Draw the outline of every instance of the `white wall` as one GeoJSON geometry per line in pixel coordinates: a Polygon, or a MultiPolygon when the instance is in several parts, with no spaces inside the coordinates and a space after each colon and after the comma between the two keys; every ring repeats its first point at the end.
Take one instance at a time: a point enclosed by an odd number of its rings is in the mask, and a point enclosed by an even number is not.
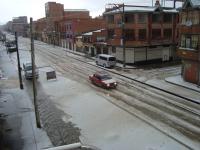
{"type": "MultiPolygon", "coordinates": [[[[126,56],[125,54],[126,57],[126,63],[134,63],[134,48],[126,48],[125,51],[126,56]]],[[[116,47],[116,56],[115,56],[117,60],[122,61],[123,61],[123,48],[119,47],[116,47]]]]}

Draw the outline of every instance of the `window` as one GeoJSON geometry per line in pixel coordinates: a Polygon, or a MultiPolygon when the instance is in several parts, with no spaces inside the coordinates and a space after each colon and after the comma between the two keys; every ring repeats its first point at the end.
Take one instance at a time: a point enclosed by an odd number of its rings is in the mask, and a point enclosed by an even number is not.
{"type": "Polygon", "coordinates": [[[181,47],[185,47],[185,35],[182,35],[181,38],[181,47]]]}
{"type": "Polygon", "coordinates": [[[110,23],[114,23],[114,15],[108,15],[107,18],[107,22],[110,23]]]}
{"type": "Polygon", "coordinates": [[[192,46],[191,44],[192,48],[197,49],[198,45],[198,35],[194,35],[191,37],[192,43],[191,42],[192,46]]]}
{"type": "Polygon", "coordinates": [[[171,23],[172,21],[172,15],[170,14],[164,14],[163,21],[166,23],[171,23]]]}
{"type": "Polygon", "coordinates": [[[125,23],[134,23],[134,15],[132,14],[125,14],[125,23]]]}
{"type": "Polygon", "coordinates": [[[200,17],[198,12],[194,12],[193,19],[193,24],[199,24],[200,20],[199,19],[200,17]]]}
{"type": "Polygon", "coordinates": [[[182,14],[181,17],[181,23],[183,24],[187,23],[186,22],[187,17],[186,14],[182,14]]]}
{"type": "Polygon", "coordinates": [[[134,36],[135,38],[135,34],[134,30],[128,29],[127,28],[124,32],[125,38],[125,40],[129,41],[133,41],[135,39],[134,36]]]}
{"type": "Polygon", "coordinates": [[[146,29],[139,29],[139,40],[146,40],[146,29]]]}
{"type": "Polygon", "coordinates": [[[185,47],[187,48],[191,48],[191,37],[186,37],[185,42],[185,47]]]}
{"type": "Polygon", "coordinates": [[[152,17],[152,22],[155,23],[159,23],[161,20],[160,14],[153,14],[152,17]]]}
{"type": "Polygon", "coordinates": [[[108,32],[108,39],[113,39],[114,37],[114,29],[109,29],[108,32]]]}
{"type": "Polygon", "coordinates": [[[112,53],[116,53],[116,47],[114,46],[112,46],[112,53]]]}
{"type": "Polygon", "coordinates": [[[164,29],[164,38],[167,39],[171,39],[172,35],[172,29],[164,29]]]}
{"type": "Polygon", "coordinates": [[[106,57],[100,56],[99,59],[104,60],[108,61],[107,60],[107,58],[106,57]]]}
{"type": "Polygon", "coordinates": [[[116,61],[116,58],[114,57],[109,57],[108,61],[116,61]]]}
{"type": "Polygon", "coordinates": [[[160,39],[161,37],[161,29],[152,29],[152,39],[160,39]]]}
{"type": "Polygon", "coordinates": [[[182,35],[181,38],[181,47],[190,48],[195,49],[199,48],[198,47],[199,38],[198,35],[182,35]]]}
{"type": "Polygon", "coordinates": [[[138,23],[146,23],[147,17],[147,15],[145,14],[138,14],[138,23]]]}

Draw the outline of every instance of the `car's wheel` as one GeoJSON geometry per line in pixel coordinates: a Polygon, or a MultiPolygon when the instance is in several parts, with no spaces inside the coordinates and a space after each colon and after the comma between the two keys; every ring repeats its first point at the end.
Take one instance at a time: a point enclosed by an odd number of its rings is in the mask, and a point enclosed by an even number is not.
{"type": "Polygon", "coordinates": [[[106,66],[106,64],[103,64],[104,69],[106,66]]]}
{"type": "Polygon", "coordinates": [[[96,61],[96,65],[98,65],[98,61],[96,61]]]}

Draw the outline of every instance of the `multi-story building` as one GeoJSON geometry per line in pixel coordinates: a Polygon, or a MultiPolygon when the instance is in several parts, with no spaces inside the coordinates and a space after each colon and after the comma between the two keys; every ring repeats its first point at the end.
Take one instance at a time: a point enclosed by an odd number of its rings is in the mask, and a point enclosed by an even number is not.
{"type": "Polygon", "coordinates": [[[55,44],[55,22],[62,19],[64,15],[64,5],[59,3],[53,2],[48,2],[46,3],[45,4],[45,8],[46,22],[47,26],[46,27],[46,35],[45,39],[47,39],[47,43],[55,44]]]}
{"type": "Polygon", "coordinates": [[[105,26],[105,21],[102,19],[84,18],[80,18],[74,17],[76,18],[69,18],[71,19],[65,18],[64,17],[61,21],[57,22],[56,31],[56,32],[58,35],[57,37],[59,38],[60,37],[61,42],[61,46],[67,48],[72,49],[70,50],[75,50],[76,46],[75,45],[75,37],[82,34],[83,33],[87,32],[92,31],[106,27],[105,26]]]}
{"type": "Polygon", "coordinates": [[[193,83],[200,85],[200,1],[198,0],[186,0],[184,3],[179,15],[180,17],[179,21],[180,19],[179,31],[180,37],[178,50],[178,54],[182,59],[182,76],[184,80],[193,83]]]}
{"type": "Polygon", "coordinates": [[[177,31],[178,17],[178,13],[176,9],[163,7],[160,6],[159,1],[156,1],[155,6],[151,7],[146,6],[114,5],[114,7],[107,9],[104,13],[104,17],[106,18],[107,40],[108,49],[108,53],[116,56],[117,60],[126,63],[130,64],[143,63],[149,61],[168,61],[174,58],[175,54],[178,35],[177,31]]]}
{"type": "Polygon", "coordinates": [[[97,30],[95,31],[89,32],[82,34],[83,50],[84,53],[90,55],[88,56],[92,56],[92,57],[98,54],[104,53],[108,52],[104,50],[107,50],[107,46],[105,42],[106,42],[106,30],[104,29],[99,29],[101,30],[97,30]]]}
{"type": "Polygon", "coordinates": [[[20,36],[27,36],[27,31],[28,27],[27,16],[19,16],[21,17],[16,17],[12,19],[12,30],[13,34],[14,32],[18,32],[16,33],[20,36]]]}
{"type": "Polygon", "coordinates": [[[63,47],[72,49],[70,48],[72,47],[71,42],[72,40],[69,39],[67,40],[72,33],[70,32],[71,33],[67,32],[72,29],[72,27],[68,21],[71,20],[79,20],[79,21],[83,19],[91,19],[91,17],[89,15],[89,11],[85,9],[65,9],[63,18],[55,22],[55,38],[56,44],[58,44],[62,46],[63,47]]]}
{"type": "Polygon", "coordinates": [[[34,21],[34,26],[33,24],[34,28],[34,32],[35,34],[34,35],[36,36],[34,36],[36,40],[38,40],[46,42],[48,41],[47,37],[45,36],[46,34],[46,27],[47,23],[46,22],[46,18],[40,18],[42,19],[38,19],[37,21],[34,21]]]}

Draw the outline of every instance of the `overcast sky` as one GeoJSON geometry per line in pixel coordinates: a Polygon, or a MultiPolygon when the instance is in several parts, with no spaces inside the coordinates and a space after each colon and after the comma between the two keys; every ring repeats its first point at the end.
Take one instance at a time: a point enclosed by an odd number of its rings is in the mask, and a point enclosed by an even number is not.
{"type": "MultiPolygon", "coordinates": [[[[33,20],[37,20],[37,19],[45,17],[45,3],[49,1],[52,1],[63,4],[65,9],[87,9],[90,11],[90,15],[93,17],[100,15],[101,15],[105,8],[105,5],[109,3],[122,3],[136,5],[147,5],[151,6],[152,4],[152,0],[1,0],[0,7],[0,24],[5,23],[12,20],[13,17],[23,16],[27,16],[29,21],[29,17],[33,17],[33,20]]],[[[154,0],[154,4],[155,2],[155,0],[154,0]]]]}

